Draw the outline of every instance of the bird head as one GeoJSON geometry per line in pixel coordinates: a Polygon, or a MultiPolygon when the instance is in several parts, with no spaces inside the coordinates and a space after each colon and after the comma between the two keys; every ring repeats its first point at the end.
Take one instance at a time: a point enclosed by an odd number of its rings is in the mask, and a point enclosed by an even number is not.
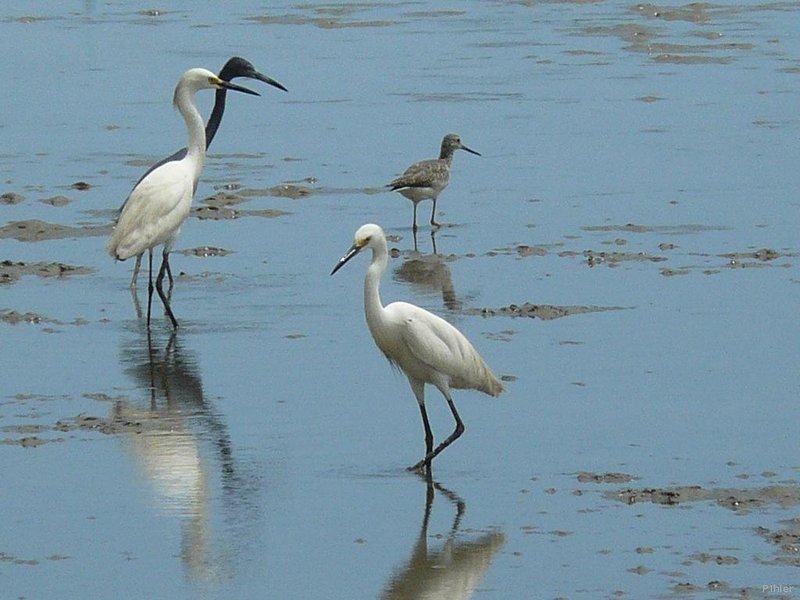
{"type": "Polygon", "coordinates": [[[191,93],[204,89],[226,89],[245,93],[260,96],[260,94],[247,88],[231,83],[222,79],[207,69],[201,68],[193,68],[185,72],[181,77],[176,87],[173,99],[173,103],[177,106],[177,101],[180,93],[187,90],[191,93]]]}
{"type": "Polygon", "coordinates": [[[369,246],[378,246],[382,241],[385,245],[385,234],[380,226],[373,224],[365,224],[358,229],[355,234],[353,243],[349,250],[341,257],[333,269],[331,275],[335,274],[345,264],[363,249],[369,246]]]}
{"type": "Polygon", "coordinates": [[[235,56],[228,60],[219,73],[219,78],[225,81],[230,81],[235,78],[245,78],[256,79],[266,83],[283,91],[288,91],[283,85],[269,77],[257,71],[253,64],[247,60],[241,57],[235,56]]]}
{"type": "Polygon", "coordinates": [[[442,154],[452,153],[455,150],[459,149],[464,150],[475,155],[482,156],[479,152],[473,150],[462,144],[459,134],[451,133],[445,136],[442,142],[442,154]]]}

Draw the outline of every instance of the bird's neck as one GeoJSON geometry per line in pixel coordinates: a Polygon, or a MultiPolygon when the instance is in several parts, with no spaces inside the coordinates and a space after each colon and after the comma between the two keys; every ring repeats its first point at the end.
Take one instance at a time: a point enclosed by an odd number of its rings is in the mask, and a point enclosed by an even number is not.
{"type": "Polygon", "coordinates": [[[381,252],[381,249],[373,250],[373,256],[372,261],[367,270],[364,282],[364,302],[366,319],[372,331],[373,325],[378,322],[383,318],[383,307],[380,296],[379,285],[381,277],[387,266],[388,262],[388,254],[385,248],[381,252]]]}
{"type": "Polygon", "coordinates": [[[221,122],[225,107],[227,90],[223,89],[217,89],[215,96],[215,102],[212,111],[205,129],[205,135],[206,139],[205,144],[207,150],[216,134],[216,133],[221,122]]]}
{"type": "Polygon", "coordinates": [[[185,88],[177,90],[174,103],[183,117],[185,122],[188,134],[187,154],[194,157],[197,162],[199,169],[201,169],[205,154],[206,144],[205,130],[201,115],[192,101],[193,92],[185,88]]]}
{"type": "Polygon", "coordinates": [[[439,159],[445,161],[449,168],[450,164],[451,165],[453,158],[454,153],[454,149],[442,146],[440,153],[439,159]]]}

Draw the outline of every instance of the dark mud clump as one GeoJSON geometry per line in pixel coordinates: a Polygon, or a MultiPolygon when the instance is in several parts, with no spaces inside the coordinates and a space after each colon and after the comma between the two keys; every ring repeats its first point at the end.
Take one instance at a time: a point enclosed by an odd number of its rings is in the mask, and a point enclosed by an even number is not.
{"type": "Polygon", "coordinates": [[[622,483],[626,483],[638,479],[636,476],[623,473],[612,473],[614,472],[600,474],[588,472],[580,472],[577,476],[577,481],[584,483],[613,483],[617,484],[622,483]]]}
{"type": "Polygon", "coordinates": [[[56,262],[52,263],[46,263],[42,262],[36,263],[15,262],[6,260],[0,261],[0,284],[16,282],[21,277],[25,275],[34,275],[42,277],[66,277],[72,275],[82,275],[94,272],[94,269],[89,267],[75,266],[56,262]]]}
{"type": "Polygon", "coordinates": [[[706,489],[700,486],[684,486],[672,488],[657,488],[627,489],[615,492],[608,492],[605,496],[628,504],[651,503],[666,505],[674,505],[705,501],[712,501],[723,507],[736,511],[744,511],[772,504],[776,504],[784,508],[794,507],[800,505],[800,487],[789,485],[775,485],[761,488],[738,489],[734,488],[724,488],[706,489]]]}
{"type": "Polygon", "coordinates": [[[24,199],[24,197],[17,193],[13,192],[7,192],[0,195],[0,204],[5,205],[15,205],[21,203],[24,199]]]}
{"type": "Polygon", "coordinates": [[[145,429],[145,424],[138,420],[127,419],[118,414],[114,414],[109,418],[85,415],[79,415],[73,418],[58,421],[53,428],[57,431],[65,432],[78,430],[83,431],[93,431],[109,435],[114,435],[124,433],[142,433],[145,429]]]}
{"type": "Polygon", "coordinates": [[[9,238],[27,242],[35,242],[44,240],[100,236],[104,236],[110,233],[112,229],[111,225],[103,226],[86,226],[76,227],[53,224],[38,220],[27,220],[23,221],[13,221],[0,228],[0,239],[9,238]]]}
{"type": "Polygon", "coordinates": [[[720,255],[722,257],[728,259],[728,266],[736,268],[744,268],[750,266],[762,266],[785,255],[773,249],[767,248],[763,248],[758,250],[750,252],[733,252],[720,255]]]}
{"type": "Polygon", "coordinates": [[[469,309],[464,312],[467,314],[488,317],[499,316],[516,317],[539,318],[543,320],[550,320],[563,317],[581,314],[610,311],[615,310],[624,310],[625,307],[576,306],[565,306],[543,305],[529,303],[525,303],[521,305],[512,304],[508,306],[499,308],[485,308],[469,309]]]}
{"type": "Polygon", "coordinates": [[[270,188],[258,189],[248,189],[242,190],[241,195],[245,197],[276,197],[294,199],[304,198],[312,194],[313,190],[309,187],[291,184],[281,184],[270,188]]]}
{"type": "Polygon", "coordinates": [[[22,313],[12,310],[0,311],[0,321],[13,325],[21,323],[30,323],[34,324],[52,322],[48,319],[38,314],[30,312],[22,313]]]}
{"type": "Polygon", "coordinates": [[[612,268],[619,266],[620,263],[633,261],[646,262],[662,262],[668,259],[662,256],[654,255],[644,252],[607,252],[603,251],[597,252],[591,250],[583,251],[583,256],[585,256],[587,265],[591,267],[602,265],[606,265],[612,268]]]}
{"type": "Polygon", "coordinates": [[[221,248],[206,246],[185,250],[181,253],[186,256],[207,257],[220,256],[225,256],[231,253],[232,251],[221,248]]]}
{"type": "Polygon", "coordinates": [[[218,220],[235,219],[247,216],[256,216],[270,218],[274,218],[289,214],[287,212],[275,209],[241,209],[233,207],[241,203],[243,200],[242,196],[230,193],[223,192],[219,192],[213,196],[207,198],[203,201],[201,206],[195,207],[191,210],[191,215],[202,220],[211,219],[218,220]]]}
{"type": "Polygon", "coordinates": [[[784,529],[771,530],[765,527],[756,527],[755,530],[758,535],[768,542],[776,546],[778,554],[774,561],[777,564],[800,567],[800,518],[793,518],[779,522],[781,525],[785,525],[784,529]]]}
{"type": "Polygon", "coordinates": [[[71,198],[61,195],[51,197],[40,200],[43,204],[45,204],[56,207],[61,207],[66,205],[72,202],[71,198]]]}

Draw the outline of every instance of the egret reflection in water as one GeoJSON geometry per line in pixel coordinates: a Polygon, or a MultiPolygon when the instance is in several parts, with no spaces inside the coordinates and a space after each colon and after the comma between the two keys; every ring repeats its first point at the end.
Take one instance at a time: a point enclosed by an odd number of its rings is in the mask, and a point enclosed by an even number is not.
{"type": "Polygon", "coordinates": [[[453,284],[450,270],[447,264],[448,258],[438,254],[436,246],[436,230],[430,233],[432,249],[432,253],[426,255],[419,252],[418,247],[417,233],[413,231],[414,249],[398,268],[392,274],[395,281],[407,283],[417,292],[428,295],[441,294],[444,307],[455,312],[461,309],[462,303],[457,297],[453,284]]]}
{"type": "Polygon", "coordinates": [[[495,555],[503,547],[505,536],[501,531],[491,531],[472,539],[462,539],[458,532],[466,507],[465,502],[456,494],[433,481],[429,470],[426,475],[419,475],[426,480],[425,507],[420,531],[408,561],[394,573],[381,596],[381,600],[464,600],[471,597],[490,566],[495,555]],[[443,544],[433,550],[428,544],[428,527],[436,491],[456,509],[453,522],[443,544]]]}
{"type": "Polygon", "coordinates": [[[160,510],[179,519],[182,530],[181,557],[189,575],[197,579],[214,579],[224,570],[213,550],[212,507],[212,488],[219,469],[223,490],[235,487],[236,474],[227,427],[205,399],[196,360],[184,350],[174,331],[164,345],[158,345],[148,333],[122,349],[122,358],[126,371],[146,394],[145,402],[117,401],[113,409],[113,422],[123,425],[120,433],[142,476],[150,485],[160,510]]]}

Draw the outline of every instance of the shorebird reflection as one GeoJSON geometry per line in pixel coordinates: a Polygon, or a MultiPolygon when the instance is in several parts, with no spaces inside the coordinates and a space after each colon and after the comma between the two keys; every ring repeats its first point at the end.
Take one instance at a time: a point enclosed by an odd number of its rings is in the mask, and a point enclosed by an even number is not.
{"type": "Polygon", "coordinates": [[[429,295],[441,293],[443,304],[448,310],[459,311],[463,303],[457,298],[453,284],[450,270],[447,265],[448,259],[438,254],[436,247],[436,231],[431,232],[432,253],[426,255],[419,252],[418,248],[417,233],[413,232],[414,248],[407,259],[394,271],[393,277],[396,281],[409,283],[416,292],[429,295]]]}
{"type": "Polygon", "coordinates": [[[433,481],[429,470],[425,475],[419,475],[426,480],[426,499],[421,528],[410,557],[406,564],[395,572],[381,596],[382,600],[463,600],[471,597],[488,569],[496,552],[501,548],[504,542],[504,533],[497,531],[490,531],[475,539],[459,539],[458,530],[466,507],[464,501],[456,494],[433,481]],[[435,549],[428,548],[428,528],[435,492],[439,492],[454,506],[456,512],[450,530],[442,546],[435,549]]]}
{"type": "Polygon", "coordinates": [[[113,411],[113,421],[122,425],[122,437],[142,476],[150,484],[161,510],[180,519],[182,530],[181,556],[189,574],[195,579],[214,579],[220,572],[220,566],[212,555],[211,505],[210,480],[217,465],[221,468],[223,482],[234,474],[227,428],[211,410],[203,395],[203,389],[195,361],[186,356],[173,331],[163,349],[156,347],[148,331],[145,340],[137,339],[135,344],[123,349],[123,360],[127,365],[126,370],[143,390],[147,391],[148,400],[145,404],[125,401],[116,401],[113,411]],[[210,438],[219,459],[214,460],[202,446],[210,438]]]}

